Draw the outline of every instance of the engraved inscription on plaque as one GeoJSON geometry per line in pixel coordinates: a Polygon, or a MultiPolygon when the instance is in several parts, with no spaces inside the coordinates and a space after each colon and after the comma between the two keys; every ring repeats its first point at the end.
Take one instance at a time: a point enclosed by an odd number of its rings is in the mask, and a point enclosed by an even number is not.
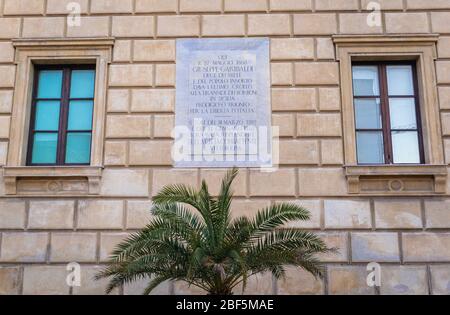
{"type": "Polygon", "coordinates": [[[271,115],[270,96],[270,75],[269,40],[265,38],[249,39],[177,39],[176,123],[174,135],[175,141],[173,156],[176,167],[228,167],[232,166],[249,167],[270,167],[272,163],[271,115]]]}

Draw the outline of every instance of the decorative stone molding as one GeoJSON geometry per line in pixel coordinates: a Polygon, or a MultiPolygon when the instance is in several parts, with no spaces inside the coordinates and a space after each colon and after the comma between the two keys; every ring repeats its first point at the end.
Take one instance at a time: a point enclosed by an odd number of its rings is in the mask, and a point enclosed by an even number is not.
{"type": "Polygon", "coordinates": [[[444,155],[435,71],[435,61],[437,57],[436,46],[439,36],[435,34],[425,35],[376,35],[366,36],[354,35],[350,36],[342,35],[332,36],[336,47],[337,58],[340,64],[342,109],[346,173],[350,193],[355,194],[361,193],[380,194],[437,194],[446,193],[447,171],[444,165],[444,155]],[[412,60],[417,61],[420,108],[421,112],[425,160],[426,165],[398,165],[358,166],[357,157],[353,99],[352,72],[352,61],[381,61],[383,60],[412,60]]]}
{"type": "Polygon", "coordinates": [[[448,174],[446,165],[440,165],[372,165],[370,166],[345,166],[345,171],[348,183],[348,190],[350,194],[379,194],[384,195],[388,194],[401,195],[418,195],[445,194],[448,174]]]}
{"type": "Polygon", "coordinates": [[[102,167],[3,167],[3,174],[5,185],[5,192],[7,195],[26,194],[47,194],[49,195],[60,194],[85,193],[95,195],[100,193],[100,181],[102,173],[102,167]]]}
{"type": "Polygon", "coordinates": [[[106,97],[108,77],[108,65],[111,61],[114,38],[102,38],[42,39],[15,39],[11,42],[15,48],[15,62],[17,66],[12,113],[12,121],[7,162],[3,172],[6,191],[9,195],[20,194],[24,192],[31,192],[52,194],[67,193],[81,193],[98,194],[101,171],[103,165],[104,125],[106,110],[106,97]],[[95,98],[94,103],[91,162],[91,167],[26,167],[26,159],[34,65],[55,64],[96,64],[95,98]]]}

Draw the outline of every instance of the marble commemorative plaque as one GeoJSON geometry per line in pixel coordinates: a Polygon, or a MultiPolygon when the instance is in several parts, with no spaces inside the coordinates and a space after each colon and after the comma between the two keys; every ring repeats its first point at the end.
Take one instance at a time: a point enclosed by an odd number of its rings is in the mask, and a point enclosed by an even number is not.
{"type": "Polygon", "coordinates": [[[176,167],[229,167],[233,166],[244,167],[272,167],[272,148],[270,86],[270,67],[269,38],[231,38],[229,39],[177,39],[176,94],[176,127],[174,133],[175,142],[172,155],[176,167]]]}

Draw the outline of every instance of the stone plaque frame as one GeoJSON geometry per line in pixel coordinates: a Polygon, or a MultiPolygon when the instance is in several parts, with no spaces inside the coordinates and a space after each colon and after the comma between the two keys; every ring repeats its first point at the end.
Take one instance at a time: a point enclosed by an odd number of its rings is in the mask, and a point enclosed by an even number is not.
{"type": "Polygon", "coordinates": [[[182,168],[223,168],[235,166],[240,167],[272,167],[271,93],[270,52],[270,40],[266,38],[229,38],[225,39],[177,39],[176,94],[176,127],[185,126],[192,132],[194,119],[201,119],[205,121],[214,122],[213,126],[223,127],[225,131],[228,123],[239,121],[235,126],[254,127],[258,132],[258,154],[253,154],[251,150],[246,151],[246,155],[233,154],[224,155],[223,160],[210,160],[220,155],[211,155],[209,159],[194,150],[191,151],[190,159],[179,161],[174,158],[174,166],[182,168]],[[243,84],[239,85],[231,84],[237,80],[221,81],[230,83],[215,89],[218,85],[210,82],[216,82],[218,72],[225,78],[235,75],[243,80],[238,82],[251,82],[251,86],[243,84]],[[208,78],[201,87],[205,89],[208,95],[199,95],[194,87],[200,75],[195,72],[199,65],[205,66],[202,78],[208,78]],[[238,95],[233,94],[232,101],[220,94],[211,95],[218,92],[226,94],[230,93],[243,93],[238,95]],[[227,72],[226,66],[237,66],[232,69],[242,69],[242,72],[227,72]],[[220,58],[225,58],[229,62],[225,66],[220,58]],[[211,81],[208,76],[212,74],[216,76],[211,81]],[[207,70],[206,65],[211,66],[211,73],[207,70]],[[237,67],[244,64],[251,68],[237,67]],[[223,68],[212,68],[212,65],[223,68]],[[242,86],[242,91],[236,88],[242,86]],[[266,133],[259,131],[267,129],[266,133]],[[267,142],[263,138],[267,136],[267,142]],[[255,94],[244,94],[250,92],[255,94]]]}

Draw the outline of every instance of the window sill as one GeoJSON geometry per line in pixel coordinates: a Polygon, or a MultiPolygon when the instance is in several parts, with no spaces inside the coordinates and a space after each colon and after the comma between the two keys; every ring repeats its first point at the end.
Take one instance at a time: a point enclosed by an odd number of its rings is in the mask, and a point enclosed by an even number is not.
{"type": "Polygon", "coordinates": [[[348,185],[349,194],[390,195],[388,194],[399,195],[423,195],[446,194],[448,172],[446,165],[363,165],[346,165],[345,169],[348,185]]]}
{"type": "Polygon", "coordinates": [[[5,193],[8,195],[16,195],[20,193],[25,194],[61,194],[84,193],[95,195],[99,194],[100,190],[100,181],[102,174],[102,167],[84,166],[74,166],[36,167],[32,166],[22,167],[10,167],[6,166],[2,168],[5,186],[5,193]]]}

